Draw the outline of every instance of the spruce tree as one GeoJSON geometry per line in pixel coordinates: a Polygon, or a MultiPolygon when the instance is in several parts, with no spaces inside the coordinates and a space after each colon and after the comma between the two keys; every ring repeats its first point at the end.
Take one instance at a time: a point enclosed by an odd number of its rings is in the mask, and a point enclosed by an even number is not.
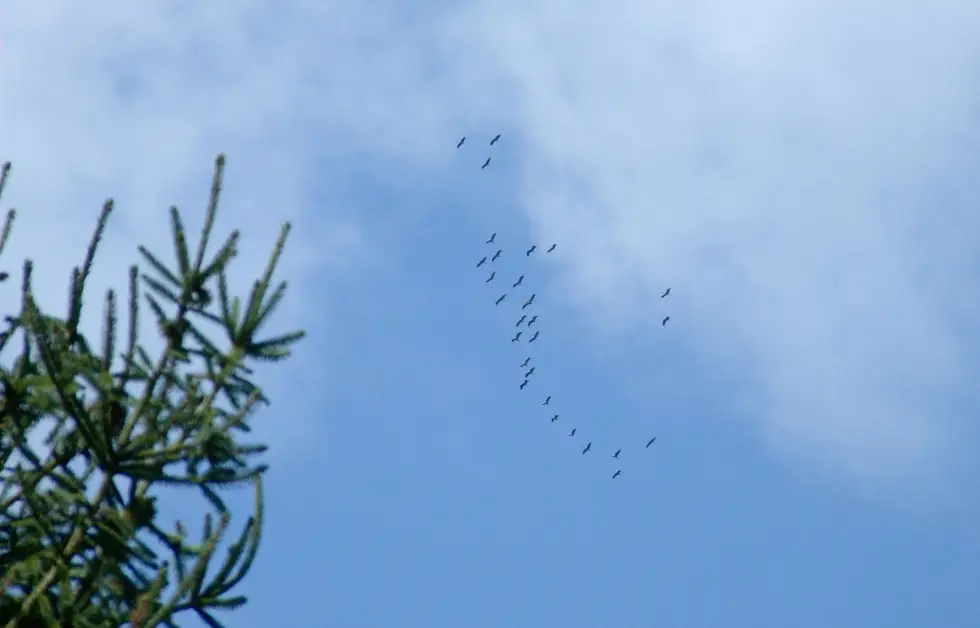
{"type": "MultiPolygon", "coordinates": [[[[135,264],[129,269],[128,324],[120,340],[115,292],[105,294],[102,333],[95,346],[79,328],[85,285],[113,205],[106,201],[82,264],[71,273],[66,317],[43,312],[31,290],[32,261],[25,260],[18,293],[10,272],[0,272],[0,304],[10,309],[0,326],[0,628],[33,627],[179,626],[192,613],[209,625],[222,626],[213,612],[241,607],[247,599],[233,592],[254,561],[262,532],[262,478],[267,466],[258,461],[267,446],[246,441],[250,419],[267,397],[250,379],[249,362],[283,360],[304,331],[263,338],[258,334],[286,293],[285,281],[273,286],[272,277],[291,225],[284,224],[263,275],[254,282],[247,300],[229,295],[226,267],[235,256],[239,233],[234,230],[212,256],[208,254],[221,186],[224,156],[217,157],[208,207],[197,251],[191,255],[178,209],[169,210],[177,267],[170,269],[145,247],[137,247],[148,273],[135,264]],[[166,525],[157,514],[157,497],[164,486],[199,496],[204,513],[202,538],[191,538],[181,524],[166,525]],[[254,512],[245,520],[234,523],[223,496],[227,488],[245,485],[254,490],[254,512]],[[165,346],[155,358],[141,341],[138,326],[141,303],[149,308],[165,346]],[[209,322],[224,339],[212,339],[203,327],[209,322]]],[[[0,263],[14,223],[15,209],[8,211],[0,239],[0,263]]],[[[11,166],[6,163],[0,177],[0,198],[11,166]]]]}

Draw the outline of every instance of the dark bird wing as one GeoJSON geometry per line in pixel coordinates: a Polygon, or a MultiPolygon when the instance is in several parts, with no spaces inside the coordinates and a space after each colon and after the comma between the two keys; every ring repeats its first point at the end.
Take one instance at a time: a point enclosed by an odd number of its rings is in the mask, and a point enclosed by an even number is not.
{"type": "Polygon", "coordinates": [[[576,428],[573,428],[569,435],[570,436],[574,436],[576,432],[576,428]]]}
{"type": "Polygon", "coordinates": [[[493,243],[497,234],[495,233],[493,233],[486,243],[489,244],[493,243]]]}
{"type": "Polygon", "coordinates": [[[549,253],[555,250],[557,245],[558,244],[554,244],[545,252],[549,253]]]}
{"type": "Polygon", "coordinates": [[[482,165],[481,169],[485,169],[489,164],[491,160],[492,159],[488,157],[488,158],[484,164],[482,165]]]}
{"type": "Polygon", "coordinates": [[[499,134],[497,134],[490,142],[491,147],[493,145],[500,139],[501,135],[499,134]]]}
{"type": "Polygon", "coordinates": [[[478,261],[477,268],[478,268],[487,262],[487,257],[484,256],[479,262],[478,261]]]}
{"type": "Polygon", "coordinates": [[[649,441],[648,442],[646,445],[647,448],[651,446],[656,440],[656,436],[649,441]]]}
{"type": "Polygon", "coordinates": [[[466,139],[464,135],[459,141],[457,145],[457,148],[460,148],[463,144],[464,143],[466,139]]]}
{"type": "Polygon", "coordinates": [[[583,449],[582,454],[583,454],[587,453],[590,449],[592,444],[590,441],[587,446],[583,449]]]}
{"type": "Polygon", "coordinates": [[[662,326],[665,326],[668,321],[671,318],[668,316],[664,318],[662,322],[662,326]]]}
{"type": "Polygon", "coordinates": [[[662,298],[664,298],[670,294],[670,288],[669,288],[662,294],[662,298]]]}
{"type": "Polygon", "coordinates": [[[614,479],[620,475],[621,471],[619,470],[618,470],[613,474],[612,479],[614,479]]]}

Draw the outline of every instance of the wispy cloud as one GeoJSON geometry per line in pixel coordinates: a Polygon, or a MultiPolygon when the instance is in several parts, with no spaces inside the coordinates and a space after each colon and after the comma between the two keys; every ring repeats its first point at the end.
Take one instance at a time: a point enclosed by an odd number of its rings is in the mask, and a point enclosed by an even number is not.
{"type": "MultiPolygon", "coordinates": [[[[976,370],[974,239],[980,220],[967,189],[976,165],[980,7],[964,2],[895,5],[878,2],[583,2],[574,7],[546,0],[471,2],[453,9],[432,6],[411,21],[395,4],[284,2],[267,11],[258,2],[163,3],[72,9],[71,2],[5,5],[0,79],[0,134],[18,170],[10,194],[25,211],[17,241],[24,256],[36,245],[51,297],[61,299],[69,264],[83,254],[77,233],[89,233],[98,204],[110,194],[120,201],[120,215],[101,261],[100,282],[121,278],[135,241],[155,241],[169,203],[202,208],[212,153],[228,151],[231,165],[224,225],[248,224],[245,273],[258,269],[278,221],[303,220],[286,263],[299,282],[311,282],[332,257],[319,255],[318,240],[342,232],[335,260],[363,251],[361,206],[329,191],[336,164],[363,156],[388,165],[387,177],[406,179],[441,168],[461,128],[501,128],[520,149],[520,199],[537,232],[573,251],[563,275],[577,303],[601,329],[630,330],[656,325],[649,315],[665,285],[672,285],[672,324],[708,363],[745,376],[740,408],[782,452],[875,485],[929,477],[946,462],[969,459],[957,443],[970,433],[968,375],[976,370]]],[[[293,304],[292,320],[306,319],[316,303],[293,304]]]]}
{"type": "Polygon", "coordinates": [[[965,436],[973,408],[967,376],[976,370],[976,326],[961,315],[978,311],[972,239],[980,220],[966,182],[977,166],[980,8],[964,3],[895,6],[881,3],[620,3],[615,6],[588,2],[570,12],[554,2],[477,4],[457,18],[453,35],[467,71],[510,85],[500,97],[480,94],[520,129],[524,142],[525,206],[541,233],[555,234],[578,251],[566,278],[601,325],[649,326],[661,287],[673,284],[677,329],[709,359],[750,374],[746,412],[780,448],[871,484],[930,476],[949,459],[964,460],[956,440],[965,436]]]}

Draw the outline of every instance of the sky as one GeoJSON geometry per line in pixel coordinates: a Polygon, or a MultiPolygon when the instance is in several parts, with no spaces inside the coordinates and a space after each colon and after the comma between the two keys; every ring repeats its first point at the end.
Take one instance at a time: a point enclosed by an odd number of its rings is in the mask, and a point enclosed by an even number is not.
{"type": "MultiPolygon", "coordinates": [[[[120,3],[10,0],[0,7],[0,160],[14,162],[2,209],[18,208],[16,230],[0,264],[18,278],[22,259],[34,259],[37,298],[47,308],[64,311],[70,268],[80,262],[103,201],[112,196],[116,208],[93,273],[84,325],[97,335],[103,291],[123,288],[140,243],[172,261],[167,207],[178,205],[192,234],[202,222],[215,155],[229,159],[217,230],[242,229],[241,252],[230,274],[241,294],[262,270],[283,220],[295,225],[279,270],[291,291],[269,331],[308,330],[290,362],[258,370],[273,405],[254,417],[255,436],[270,444],[266,526],[259,558],[242,588],[251,602],[225,619],[234,626],[311,625],[424,628],[558,626],[770,627],[973,626],[980,611],[980,458],[977,454],[980,293],[976,181],[980,150],[980,4],[969,2],[625,0],[621,2],[524,0],[405,3],[308,0],[120,3]],[[532,292],[540,340],[510,343],[523,300],[532,292]],[[523,391],[521,362],[530,355],[536,371],[523,391]],[[474,268],[498,247],[500,260],[474,268]]],[[[169,498],[163,517],[199,517],[196,498],[169,498]]],[[[245,516],[251,496],[238,492],[232,501],[245,516]]]]}

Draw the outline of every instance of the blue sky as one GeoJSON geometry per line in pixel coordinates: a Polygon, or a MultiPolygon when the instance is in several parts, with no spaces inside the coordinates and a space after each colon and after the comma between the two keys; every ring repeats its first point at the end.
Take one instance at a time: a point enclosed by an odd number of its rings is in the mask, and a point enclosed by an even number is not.
{"type": "MultiPolygon", "coordinates": [[[[275,404],[255,419],[256,432],[271,444],[264,546],[245,588],[252,601],[231,620],[237,626],[320,625],[439,628],[495,626],[975,626],[980,566],[977,430],[978,316],[976,179],[980,112],[980,7],[965,3],[803,2],[581,2],[574,10],[546,0],[428,3],[412,16],[395,3],[227,1],[202,6],[155,2],[132,5],[11,2],[0,9],[0,134],[15,170],[3,204],[21,209],[9,260],[34,257],[41,303],[62,309],[69,268],[80,260],[102,201],[112,195],[118,208],[89,289],[121,288],[138,241],[168,255],[166,207],[176,202],[192,225],[203,216],[212,158],[223,150],[230,160],[218,230],[244,229],[234,278],[242,291],[261,269],[283,220],[296,225],[281,268],[293,291],[276,325],[311,332],[290,364],[260,371],[275,404]],[[493,231],[503,251],[496,281],[512,283],[523,272],[542,333],[532,349],[510,343],[521,304],[515,292],[500,307],[479,260],[493,231]],[[530,353],[537,371],[522,392],[520,362],[530,353]],[[539,402],[550,393],[559,422],[539,402]]],[[[166,517],[193,518],[196,501],[168,497],[166,517]]],[[[95,329],[100,308],[92,306],[85,323],[95,329]]]]}

